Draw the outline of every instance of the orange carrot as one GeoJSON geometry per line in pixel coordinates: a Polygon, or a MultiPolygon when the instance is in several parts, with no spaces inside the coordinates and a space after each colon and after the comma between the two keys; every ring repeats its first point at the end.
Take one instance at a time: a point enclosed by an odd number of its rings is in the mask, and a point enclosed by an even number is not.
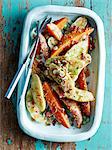
{"type": "Polygon", "coordinates": [[[57,25],[60,30],[62,30],[67,23],[68,22],[68,18],[67,17],[63,17],[65,18],[62,18],[53,22],[55,23],[53,24],[57,25]]]}
{"type": "Polygon", "coordinates": [[[85,75],[84,68],[79,75],[77,81],[79,85],[80,89],[87,90],[86,76],[85,75]]]}
{"type": "MultiPolygon", "coordinates": [[[[85,75],[84,68],[79,75],[78,80],[77,78],[78,85],[79,83],[79,88],[84,90],[88,90],[87,89],[86,76],[85,75]]],[[[82,103],[81,104],[81,108],[83,112],[86,116],[90,116],[91,111],[90,110],[90,102],[84,102],[82,103]]]]}
{"type": "Polygon", "coordinates": [[[73,43],[77,43],[82,37],[82,36],[91,34],[92,33],[94,29],[92,28],[88,28],[83,32],[81,33],[77,32],[76,34],[76,31],[73,31],[67,35],[64,35],[64,36],[60,42],[60,44],[58,48],[51,56],[52,57],[54,57],[58,55],[63,51],[69,48],[71,48],[69,47],[75,44],[73,43]]]}
{"type": "Polygon", "coordinates": [[[49,33],[51,35],[56,38],[56,39],[60,41],[63,35],[61,31],[58,27],[58,26],[53,23],[49,23],[51,24],[47,24],[47,30],[49,33]]]}
{"type": "Polygon", "coordinates": [[[44,82],[43,87],[45,95],[46,100],[52,112],[56,118],[59,123],[60,123],[67,128],[70,128],[70,125],[68,117],[66,113],[65,112],[65,111],[56,95],[52,90],[50,86],[47,82],[44,82]]]}

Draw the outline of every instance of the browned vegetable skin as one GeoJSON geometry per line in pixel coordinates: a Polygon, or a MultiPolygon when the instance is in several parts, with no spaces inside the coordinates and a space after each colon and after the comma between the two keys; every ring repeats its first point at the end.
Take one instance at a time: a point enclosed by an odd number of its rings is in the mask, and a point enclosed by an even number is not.
{"type": "Polygon", "coordinates": [[[46,82],[43,83],[43,87],[44,91],[46,100],[52,112],[56,118],[59,123],[60,123],[67,128],[70,128],[70,125],[69,120],[67,114],[66,114],[64,109],[61,104],[55,92],[51,89],[50,85],[46,82]]]}
{"type": "Polygon", "coordinates": [[[62,99],[62,100],[65,104],[72,114],[76,122],[77,127],[80,128],[82,124],[82,117],[81,110],[77,102],[76,102],[72,100],[66,99],[62,99]]]}
{"type": "Polygon", "coordinates": [[[40,53],[42,53],[46,60],[49,56],[49,49],[45,38],[40,32],[39,36],[39,40],[40,48],[40,53]]]}
{"type": "MultiPolygon", "coordinates": [[[[79,86],[80,89],[87,90],[86,76],[85,75],[84,68],[79,75],[77,82],[79,86]]],[[[90,116],[91,111],[90,108],[90,102],[84,102],[82,103],[81,104],[81,109],[83,113],[87,116],[90,116]]]]}
{"type": "MultiPolygon", "coordinates": [[[[39,41],[36,52],[36,56],[39,56],[42,52],[42,54],[46,60],[50,55],[49,53],[49,49],[45,38],[40,32],[39,37],[39,41]]],[[[39,65],[39,63],[35,57],[32,68],[32,73],[34,73],[39,74],[40,72],[40,68],[38,67],[39,65]]]]}
{"type": "Polygon", "coordinates": [[[35,74],[39,74],[40,72],[40,68],[38,67],[39,63],[36,59],[35,57],[32,68],[32,73],[35,74]]]}

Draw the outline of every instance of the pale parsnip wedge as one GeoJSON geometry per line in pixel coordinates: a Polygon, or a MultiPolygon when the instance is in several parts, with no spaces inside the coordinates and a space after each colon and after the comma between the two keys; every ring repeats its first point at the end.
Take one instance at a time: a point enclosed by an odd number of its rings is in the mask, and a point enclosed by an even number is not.
{"type": "Polygon", "coordinates": [[[59,87],[57,84],[52,84],[52,88],[56,91],[60,98],[66,98],[80,102],[85,102],[94,101],[95,99],[92,93],[88,91],[79,89],[75,87],[71,90],[67,92],[62,92],[64,91],[60,88],[59,87]]]}
{"type": "Polygon", "coordinates": [[[75,22],[70,26],[73,27],[77,27],[79,29],[77,30],[85,29],[85,28],[87,25],[87,19],[84,17],[77,17],[79,18],[75,20],[75,22]]]}
{"type": "Polygon", "coordinates": [[[44,122],[45,120],[43,115],[41,114],[39,109],[35,103],[33,99],[32,93],[30,88],[27,92],[26,97],[26,105],[27,109],[29,112],[32,118],[38,122],[44,122]]]}
{"type": "Polygon", "coordinates": [[[68,72],[67,66],[60,67],[62,66],[58,65],[54,64],[56,63],[50,63],[48,66],[48,72],[49,74],[53,79],[55,81],[59,84],[60,84],[60,85],[62,88],[64,92],[68,91],[68,90],[73,88],[74,87],[74,83],[70,76],[68,72]]]}
{"type": "Polygon", "coordinates": [[[80,102],[85,102],[94,101],[95,99],[92,93],[88,91],[79,89],[75,87],[74,88],[74,94],[73,92],[71,93],[72,92],[68,93],[67,92],[64,94],[65,96],[66,97],[73,100],[80,102]]]}
{"type": "Polygon", "coordinates": [[[79,43],[72,46],[69,51],[65,54],[66,60],[71,61],[69,60],[74,60],[75,58],[79,58],[80,59],[82,54],[86,54],[88,52],[89,40],[88,36],[86,36],[84,40],[79,42],[79,43]]]}
{"type": "Polygon", "coordinates": [[[41,81],[38,75],[37,74],[33,74],[32,77],[31,85],[32,95],[34,100],[36,104],[42,113],[45,109],[46,107],[46,102],[44,96],[42,85],[41,81]]]}
{"type": "MultiPolygon", "coordinates": [[[[82,57],[78,55],[76,55],[78,56],[71,59],[68,58],[70,57],[62,56],[58,56],[53,58],[49,58],[46,62],[46,67],[48,68],[49,74],[59,85],[63,80],[65,81],[69,80],[68,81],[72,80],[72,82],[76,81],[80,72],[81,72],[81,70],[89,64],[91,63],[91,56],[88,54],[83,54],[83,56],[82,57]],[[66,65],[63,65],[64,64],[66,65]]],[[[75,56],[75,52],[73,49],[73,53],[75,56]]]]}
{"type": "Polygon", "coordinates": [[[84,58],[82,59],[77,59],[77,58],[73,60],[71,60],[69,65],[68,66],[68,72],[73,81],[76,81],[82,69],[87,66],[87,65],[91,63],[91,56],[88,54],[83,55],[84,58]]]}

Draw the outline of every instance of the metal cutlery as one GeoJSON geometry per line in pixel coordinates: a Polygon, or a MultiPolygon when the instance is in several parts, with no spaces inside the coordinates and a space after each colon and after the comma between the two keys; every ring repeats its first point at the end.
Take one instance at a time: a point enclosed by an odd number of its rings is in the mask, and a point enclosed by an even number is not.
{"type": "Polygon", "coordinates": [[[26,91],[28,84],[31,74],[33,62],[35,57],[36,51],[38,44],[39,40],[38,37],[39,33],[43,32],[42,31],[48,23],[50,23],[52,18],[45,17],[45,18],[40,25],[39,27],[39,21],[37,21],[37,25],[36,28],[37,36],[35,38],[34,42],[31,47],[31,49],[29,53],[26,57],[26,58],[23,63],[18,69],[8,89],[5,95],[6,98],[9,99],[10,99],[11,96],[21,76],[26,67],[26,65],[28,66],[28,70],[26,79],[25,84],[23,90],[22,95],[24,95],[23,93],[27,93],[24,91],[26,91]]]}

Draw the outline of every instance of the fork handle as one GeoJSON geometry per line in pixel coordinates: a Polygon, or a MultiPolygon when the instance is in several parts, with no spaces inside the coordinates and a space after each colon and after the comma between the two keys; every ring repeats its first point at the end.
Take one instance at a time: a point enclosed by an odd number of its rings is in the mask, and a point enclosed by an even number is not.
{"type": "Polygon", "coordinates": [[[30,78],[32,70],[33,69],[29,68],[27,76],[25,82],[21,96],[18,102],[18,105],[20,103],[21,99],[25,98],[25,96],[27,89],[30,78]]]}
{"type": "Polygon", "coordinates": [[[25,69],[26,63],[25,63],[19,67],[10,85],[5,95],[6,98],[9,99],[10,99],[11,96],[20,78],[22,74],[25,69]]]}

